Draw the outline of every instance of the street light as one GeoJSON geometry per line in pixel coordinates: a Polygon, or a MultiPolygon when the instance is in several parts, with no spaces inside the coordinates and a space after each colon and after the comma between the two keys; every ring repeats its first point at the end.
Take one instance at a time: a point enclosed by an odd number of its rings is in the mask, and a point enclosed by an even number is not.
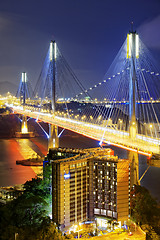
{"type": "Polygon", "coordinates": [[[93,120],[93,118],[94,117],[90,116],[90,119],[93,120]]]}
{"type": "Polygon", "coordinates": [[[120,132],[122,130],[123,120],[122,119],[118,119],[120,128],[120,132]]]}
{"type": "Polygon", "coordinates": [[[79,227],[80,223],[79,222],[75,225],[74,226],[74,230],[73,231],[78,233],[78,240],[79,238],[79,232],[83,230],[81,229],[80,231],[79,227]],[[78,230],[77,228],[78,226],[78,230]],[[76,229],[77,229],[77,230],[76,231],[76,229]]]}
{"type": "Polygon", "coordinates": [[[15,233],[15,240],[17,239],[18,233],[15,233]]]}
{"type": "Polygon", "coordinates": [[[153,125],[151,124],[149,125],[151,136],[152,138],[152,131],[153,125]]]}

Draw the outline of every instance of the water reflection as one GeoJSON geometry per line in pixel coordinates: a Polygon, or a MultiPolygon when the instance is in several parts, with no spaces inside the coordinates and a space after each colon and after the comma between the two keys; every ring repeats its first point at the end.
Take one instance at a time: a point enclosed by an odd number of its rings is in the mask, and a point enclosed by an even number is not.
{"type": "MultiPolygon", "coordinates": [[[[47,139],[43,138],[35,138],[33,139],[12,139],[4,140],[0,139],[0,150],[1,154],[0,161],[0,186],[9,186],[17,184],[21,184],[30,179],[36,176],[36,173],[39,172],[39,168],[29,167],[25,167],[20,165],[16,165],[16,160],[20,160],[22,159],[31,157],[36,154],[41,152],[41,154],[46,155],[47,151],[47,139]]],[[[86,148],[93,147],[100,147],[97,141],[90,139],[80,135],[74,133],[70,133],[66,130],[60,139],[60,146],[63,147],[86,148]]],[[[160,200],[160,168],[155,167],[151,166],[141,181],[141,185],[146,187],[151,193],[155,197],[160,200]]],[[[147,168],[147,159],[145,156],[139,155],[139,172],[140,178],[144,172],[147,168]]],[[[107,146],[114,150],[115,154],[120,158],[127,158],[127,151],[122,149],[117,148],[112,146],[107,146]]]]}

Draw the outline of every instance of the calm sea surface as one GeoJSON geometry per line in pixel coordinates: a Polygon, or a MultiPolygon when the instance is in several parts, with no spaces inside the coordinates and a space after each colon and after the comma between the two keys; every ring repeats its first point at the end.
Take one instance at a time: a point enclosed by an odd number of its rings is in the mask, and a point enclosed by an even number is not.
{"type": "MultiPolygon", "coordinates": [[[[29,180],[36,176],[38,168],[27,167],[19,165],[16,165],[16,160],[20,160],[35,156],[37,153],[46,155],[47,151],[47,139],[44,137],[38,137],[40,138],[26,139],[18,139],[14,138],[10,139],[0,139],[0,186],[11,186],[17,184],[21,184],[28,180],[29,180]]],[[[63,147],[81,148],[98,147],[98,142],[91,139],[86,138],[77,134],[68,132],[66,129],[64,133],[60,139],[60,146],[63,147]]],[[[141,185],[146,187],[151,193],[155,197],[160,201],[160,168],[150,167],[148,171],[145,175],[141,182],[141,185]]],[[[141,176],[147,168],[147,160],[145,156],[139,155],[139,171],[141,176]]],[[[122,158],[127,158],[127,151],[115,147],[109,146],[114,150],[115,154],[122,158]]]]}

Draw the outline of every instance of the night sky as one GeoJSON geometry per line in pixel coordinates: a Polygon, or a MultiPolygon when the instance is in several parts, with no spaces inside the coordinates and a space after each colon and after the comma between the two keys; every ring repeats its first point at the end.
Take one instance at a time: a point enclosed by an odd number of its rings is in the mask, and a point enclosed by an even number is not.
{"type": "Polygon", "coordinates": [[[160,65],[160,0],[80,0],[5,0],[1,0],[0,7],[0,82],[7,81],[14,83],[18,86],[21,76],[21,72],[26,71],[33,87],[36,83],[51,40],[55,39],[62,53],[78,77],[86,87],[94,85],[93,83],[101,81],[103,77],[116,55],[123,43],[130,28],[130,23],[134,21],[134,29],[136,29],[144,43],[153,53],[160,65]]]}

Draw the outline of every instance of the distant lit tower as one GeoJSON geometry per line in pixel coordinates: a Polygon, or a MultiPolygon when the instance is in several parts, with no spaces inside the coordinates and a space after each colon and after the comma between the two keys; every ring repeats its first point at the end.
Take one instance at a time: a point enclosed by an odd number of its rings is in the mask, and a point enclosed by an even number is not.
{"type": "MultiPolygon", "coordinates": [[[[137,33],[132,31],[127,35],[127,57],[129,61],[129,67],[130,71],[129,74],[129,133],[130,139],[134,141],[136,137],[137,130],[136,115],[136,61],[139,57],[139,37],[137,33]]],[[[139,163],[138,154],[130,151],[128,156],[131,161],[132,161],[131,172],[131,186],[135,185],[133,184],[138,184],[139,174],[139,163]]]]}
{"type": "Polygon", "coordinates": [[[27,76],[26,72],[22,72],[21,78],[18,90],[16,96],[16,97],[20,99],[20,103],[23,105],[25,105],[27,97],[28,99],[29,97],[29,91],[28,87],[27,76]]]}
{"type": "MultiPolygon", "coordinates": [[[[50,44],[50,68],[51,92],[51,103],[53,116],[54,118],[55,110],[56,100],[55,95],[55,91],[56,71],[56,66],[57,48],[56,43],[55,41],[51,41],[50,44]]],[[[48,145],[48,149],[53,148],[58,148],[59,146],[58,131],[58,127],[55,125],[49,124],[49,136],[48,145]]]]}

